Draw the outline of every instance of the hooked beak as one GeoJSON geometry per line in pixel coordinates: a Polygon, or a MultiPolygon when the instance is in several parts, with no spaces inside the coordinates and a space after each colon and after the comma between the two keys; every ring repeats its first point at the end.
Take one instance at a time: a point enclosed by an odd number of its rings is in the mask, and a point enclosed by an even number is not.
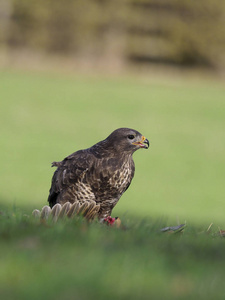
{"type": "Polygon", "coordinates": [[[149,149],[147,148],[149,148],[149,144],[150,144],[148,140],[148,139],[143,136],[142,135],[141,141],[134,142],[131,144],[137,145],[141,148],[149,149]]]}

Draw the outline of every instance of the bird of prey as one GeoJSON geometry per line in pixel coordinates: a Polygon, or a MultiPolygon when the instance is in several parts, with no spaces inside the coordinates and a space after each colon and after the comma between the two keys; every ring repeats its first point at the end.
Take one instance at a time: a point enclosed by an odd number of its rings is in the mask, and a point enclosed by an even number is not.
{"type": "Polygon", "coordinates": [[[58,167],[54,173],[48,199],[51,208],[57,203],[62,205],[67,202],[73,203],[78,201],[81,204],[90,201],[95,201],[100,207],[98,217],[101,221],[110,216],[112,210],[122,195],[128,188],[133,178],[135,170],[135,166],[132,156],[135,151],[141,148],[149,148],[149,141],[142,134],[135,130],[127,128],[119,128],[112,132],[105,140],[101,141],[89,148],[75,152],[59,162],[53,162],[51,166],[58,167]]]}

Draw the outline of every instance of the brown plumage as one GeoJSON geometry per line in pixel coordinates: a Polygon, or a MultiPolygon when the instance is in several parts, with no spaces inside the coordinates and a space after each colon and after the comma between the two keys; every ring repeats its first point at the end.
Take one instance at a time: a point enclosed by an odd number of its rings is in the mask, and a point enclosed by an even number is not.
{"type": "Polygon", "coordinates": [[[149,141],[137,131],[129,128],[119,128],[111,133],[106,139],[85,150],[80,150],[70,155],[60,162],[53,162],[51,165],[57,167],[52,179],[52,183],[49,194],[48,201],[51,208],[57,203],[63,204],[67,202],[74,203],[75,200],[83,203],[87,201],[94,201],[101,206],[98,215],[99,219],[108,217],[121,196],[129,186],[134,175],[135,168],[132,154],[137,150],[141,148],[149,148],[149,141]]]}

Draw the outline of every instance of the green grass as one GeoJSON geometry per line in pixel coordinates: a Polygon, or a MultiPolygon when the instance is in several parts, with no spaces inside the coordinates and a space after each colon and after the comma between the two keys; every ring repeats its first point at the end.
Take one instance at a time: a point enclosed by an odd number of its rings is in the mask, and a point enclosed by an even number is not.
{"type": "Polygon", "coordinates": [[[0,177],[0,196],[1,202],[10,206],[14,204],[19,207],[23,206],[31,208],[45,206],[53,170],[50,166],[52,161],[58,161],[76,150],[88,147],[101,140],[118,127],[129,127],[137,129],[150,140],[151,146],[149,150],[140,150],[134,154],[136,173],[130,188],[123,196],[114,211],[114,216],[127,214],[148,217],[168,217],[174,222],[179,218],[181,222],[209,223],[214,222],[224,223],[225,201],[225,174],[224,170],[225,156],[225,115],[224,86],[220,82],[205,80],[192,80],[184,77],[177,80],[170,78],[147,79],[123,78],[84,77],[24,72],[1,71],[0,76],[1,87],[0,91],[1,107],[1,141],[0,154],[1,160],[0,177]]]}
{"type": "Polygon", "coordinates": [[[77,219],[62,221],[54,225],[49,222],[42,224],[28,216],[24,216],[20,211],[14,209],[13,214],[4,210],[0,215],[0,255],[1,259],[0,278],[0,299],[21,300],[30,299],[152,299],[224,299],[225,295],[223,282],[225,274],[225,260],[224,255],[225,247],[224,238],[217,236],[212,232],[206,233],[206,228],[198,228],[186,227],[183,233],[172,234],[162,233],[159,230],[163,224],[151,220],[139,222],[135,220],[125,220],[126,229],[117,229],[96,223],[88,224],[83,219],[77,219]]]}
{"type": "Polygon", "coordinates": [[[120,78],[84,77],[14,71],[0,71],[0,96],[1,102],[0,179],[0,299],[64,299],[225,299],[224,287],[225,266],[224,256],[225,246],[223,238],[213,235],[219,228],[224,229],[225,193],[224,151],[225,147],[225,115],[224,86],[220,82],[205,80],[195,80],[185,77],[176,80],[172,78],[120,78]],[[88,147],[103,139],[117,127],[129,127],[137,129],[151,141],[150,150],[141,150],[135,153],[136,173],[130,188],[123,196],[113,212],[113,216],[119,215],[127,230],[118,230],[95,223],[87,224],[81,219],[69,220],[55,224],[41,224],[30,217],[32,209],[45,206],[53,170],[50,166],[52,161],[59,160],[76,150],[88,147]],[[183,234],[170,234],[158,232],[161,227],[186,222],[187,226],[183,234]],[[213,221],[212,232],[206,233],[207,228],[213,221]]]}

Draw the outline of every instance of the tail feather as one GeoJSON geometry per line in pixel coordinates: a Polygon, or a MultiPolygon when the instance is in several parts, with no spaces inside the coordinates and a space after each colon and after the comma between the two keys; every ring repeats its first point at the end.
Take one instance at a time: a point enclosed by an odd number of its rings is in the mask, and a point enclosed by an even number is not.
{"type": "Polygon", "coordinates": [[[61,162],[57,162],[56,161],[52,162],[51,168],[52,167],[59,167],[61,164],[61,162]]]}

